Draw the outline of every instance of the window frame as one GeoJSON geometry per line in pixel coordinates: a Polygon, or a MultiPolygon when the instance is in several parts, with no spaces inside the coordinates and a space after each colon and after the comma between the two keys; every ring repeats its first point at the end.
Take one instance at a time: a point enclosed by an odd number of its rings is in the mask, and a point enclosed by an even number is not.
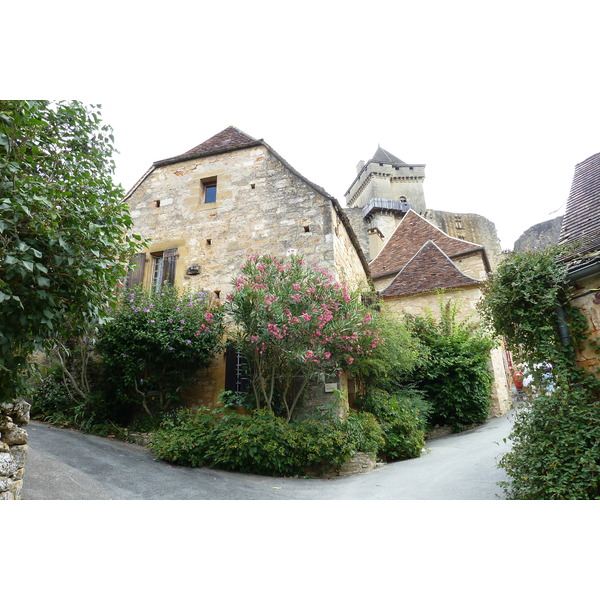
{"type": "Polygon", "coordinates": [[[202,179],[202,198],[204,204],[213,204],[217,203],[217,177],[210,177],[212,178],[202,179]]]}

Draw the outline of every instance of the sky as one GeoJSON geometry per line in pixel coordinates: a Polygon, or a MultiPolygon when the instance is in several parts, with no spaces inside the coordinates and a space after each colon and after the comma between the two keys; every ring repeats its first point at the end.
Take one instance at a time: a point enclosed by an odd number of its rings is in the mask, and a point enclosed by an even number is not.
{"type": "MultiPolygon", "coordinates": [[[[426,164],[425,196],[428,209],[481,214],[495,223],[504,249],[509,249],[525,229],[563,213],[576,164],[600,151],[600,91],[596,0],[502,0],[413,0],[276,2],[271,0],[128,2],[85,3],[71,0],[10,2],[2,8],[0,98],[77,99],[102,106],[103,119],[114,128],[118,180],[127,191],[154,162],[186,151],[231,125],[265,141],[302,174],[341,201],[356,174],[357,162],[371,158],[379,145],[408,163],[426,164]]],[[[336,507],[340,521],[352,523],[360,506],[336,507]]],[[[438,522],[442,533],[462,507],[444,504],[446,519],[438,522]]],[[[483,512],[486,523],[482,535],[503,515],[483,512]]],[[[290,516],[269,504],[269,511],[287,523],[290,516]]],[[[418,547],[419,559],[430,555],[432,547],[418,547]]],[[[266,529],[274,542],[279,531],[266,529]]],[[[488,564],[481,562],[481,572],[489,573],[488,564]]],[[[420,514],[413,503],[410,512],[420,514]]]]}
{"type": "Polygon", "coordinates": [[[503,248],[508,249],[529,226],[563,214],[576,164],[600,151],[600,131],[596,12],[592,0],[553,1],[385,0],[376,3],[312,1],[294,4],[264,0],[211,3],[174,0],[167,5],[150,1],[143,5],[106,2],[82,15],[81,3],[60,1],[29,9],[7,8],[35,15],[26,42],[19,28],[7,33],[17,51],[0,86],[11,97],[75,98],[102,105],[103,120],[113,127],[118,151],[116,177],[127,191],[155,161],[185,152],[230,125],[268,143],[296,169],[343,203],[359,162],[371,158],[379,145],[408,163],[426,164],[425,197],[428,209],[481,214],[495,223],[503,248]]]}

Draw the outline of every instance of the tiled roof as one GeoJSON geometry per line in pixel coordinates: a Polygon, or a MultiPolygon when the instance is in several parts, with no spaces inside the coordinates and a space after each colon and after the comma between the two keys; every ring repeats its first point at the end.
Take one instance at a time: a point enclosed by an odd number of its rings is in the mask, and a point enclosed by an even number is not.
{"type": "Polygon", "coordinates": [[[230,126],[202,143],[182,154],[171,158],[161,160],[154,163],[155,166],[160,166],[166,164],[170,164],[187,160],[210,154],[225,152],[237,149],[260,144],[261,140],[256,139],[243,132],[234,126],[230,126]]]}
{"type": "Polygon", "coordinates": [[[427,241],[403,268],[389,285],[381,293],[381,297],[393,297],[430,292],[439,289],[449,289],[477,285],[479,281],[462,273],[445,253],[432,241],[427,241]]]}
{"type": "Polygon", "coordinates": [[[568,262],[570,271],[578,270],[600,261],[600,152],[576,165],[574,176],[567,204],[559,241],[560,245],[575,244],[574,250],[569,250],[563,257],[563,261],[568,262]]]}
{"type": "Polygon", "coordinates": [[[451,257],[470,252],[483,251],[483,246],[451,237],[422,217],[411,208],[404,217],[377,257],[370,263],[371,275],[375,278],[399,272],[423,246],[428,241],[433,241],[447,256],[451,257]]]}

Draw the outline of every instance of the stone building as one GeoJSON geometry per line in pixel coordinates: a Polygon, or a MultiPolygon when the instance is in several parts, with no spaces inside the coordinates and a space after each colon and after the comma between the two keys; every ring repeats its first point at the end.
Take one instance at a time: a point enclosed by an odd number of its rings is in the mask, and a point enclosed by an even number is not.
{"type": "Polygon", "coordinates": [[[357,174],[345,195],[348,216],[357,232],[364,251],[370,261],[374,260],[383,246],[394,232],[404,215],[411,209],[451,236],[484,246],[492,269],[496,266],[501,259],[502,252],[495,226],[492,222],[480,215],[464,213],[456,213],[427,209],[423,186],[425,179],[425,165],[405,162],[386,150],[379,147],[372,158],[366,162],[361,160],[357,166],[357,174]]]}
{"type": "MultiPolygon", "coordinates": [[[[369,258],[372,277],[376,288],[386,304],[399,315],[403,313],[416,314],[429,310],[435,315],[439,309],[439,292],[443,291],[444,299],[457,302],[460,319],[478,319],[476,304],[481,297],[481,286],[489,272],[495,268],[501,259],[501,249],[494,224],[480,215],[443,212],[427,209],[423,189],[425,165],[406,163],[387,151],[379,147],[371,160],[358,163],[356,177],[346,193],[347,212],[366,254],[369,258]]],[[[504,348],[497,348],[490,353],[490,362],[494,375],[492,394],[492,414],[500,415],[510,408],[511,399],[509,369],[504,348]]]]}
{"type": "MultiPolygon", "coordinates": [[[[134,232],[152,240],[150,246],[136,258],[137,269],[132,272],[129,283],[155,287],[165,280],[181,288],[207,291],[215,301],[226,296],[248,255],[267,254],[283,257],[296,253],[328,270],[338,281],[346,281],[350,288],[374,289],[369,261],[377,274],[376,287],[393,307],[407,307],[406,297],[413,306],[437,308],[437,290],[444,287],[449,298],[460,298],[465,316],[473,314],[482,279],[490,269],[489,255],[481,244],[468,238],[487,239],[494,251],[500,250],[493,224],[476,215],[459,215],[426,210],[423,188],[425,164],[407,164],[380,147],[370,161],[359,163],[357,175],[346,194],[346,208],[319,186],[307,180],[261,139],[255,139],[234,127],[230,127],[181,155],[155,162],[126,196],[135,225],[134,232]],[[394,273],[386,272],[385,260],[394,254],[394,273]],[[444,233],[444,228],[460,233],[456,238],[444,233]]],[[[214,406],[218,394],[231,379],[226,360],[218,359],[190,393],[190,398],[214,406]]],[[[497,375],[494,412],[503,412],[507,401],[503,389],[504,376],[497,375]]],[[[344,378],[335,383],[344,390],[348,386],[344,378]]]]}
{"type": "MultiPolygon", "coordinates": [[[[439,294],[443,292],[443,302],[451,301],[457,304],[459,319],[464,320],[478,320],[478,314],[476,306],[481,297],[481,286],[491,269],[485,247],[450,236],[410,208],[395,231],[370,266],[373,280],[376,288],[388,307],[400,316],[405,313],[416,315],[426,312],[439,316],[440,304],[439,294]]],[[[511,406],[509,373],[505,350],[501,347],[491,350],[490,363],[494,376],[491,397],[491,412],[495,417],[504,414],[511,406]]]]}
{"type": "Polygon", "coordinates": [[[591,335],[595,343],[584,348],[578,355],[579,364],[587,370],[599,376],[600,360],[597,345],[600,337],[600,265],[600,152],[576,165],[560,234],[559,244],[569,248],[562,259],[567,265],[569,278],[578,290],[570,301],[578,307],[586,317],[591,335]]]}
{"type": "MultiPolygon", "coordinates": [[[[130,274],[129,285],[143,284],[147,288],[157,287],[165,280],[184,290],[204,290],[215,300],[223,299],[233,288],[232,282],[249,256],[268,254],[284,258],[295,253],[325,269],[338,281],[346,281],[350,289],[372,289],[367,260],[345,213],[336,199],[301,175],[267,144],[246,134],[235,127],[228,128],[181,155],[155,162],[126,196],[134,222],[134,232],[151,240],[149,247],[135,258],[137,268],[130,274]]],[[[189,392],[190,398],[214,406],[218,394],[231,379],[226,360],[220,358],[201,378],[197,386],[189,392]]]]}

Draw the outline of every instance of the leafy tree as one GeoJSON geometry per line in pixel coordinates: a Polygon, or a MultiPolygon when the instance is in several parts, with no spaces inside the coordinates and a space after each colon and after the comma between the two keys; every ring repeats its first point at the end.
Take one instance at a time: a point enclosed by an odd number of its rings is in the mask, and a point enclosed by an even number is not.
{"type": "Polygon", "coordinates": [[[122,199],[122,188],[113,182],[113,138],[110,127],[101,123],[99,107],[87,107],[79,102],[17,101],[0,101],[0,400],[12,399],[23,387],[28,357],[32,351],[45,348],[53,336],[66,337],[103,320],[117,284],[124,279],[129,255],[138,247],[139,237],[126,234],[132,223],[127,206],[122,199]]]}
{"type": "Polygon", "coordinates": [[[343,283],[335,282],[327,272],[306,264],[300,257],[292,256],[288,262],[282,262],[272,256],[250,258],[242,269],[242,273],[234,283],[234,290],[227,300],[227,307],[238,330],[238,346],[247,358],[253,376],[252,383],[257,408],[264,407],[275,412],[280,411],[289,422],[308,384],[321,374],[335,375],[343,369],[351,371],[355,362],[371,354],[380,342],[380,332],[373,322],[373,316],[356,297],[351,297],[343,283]]]}

